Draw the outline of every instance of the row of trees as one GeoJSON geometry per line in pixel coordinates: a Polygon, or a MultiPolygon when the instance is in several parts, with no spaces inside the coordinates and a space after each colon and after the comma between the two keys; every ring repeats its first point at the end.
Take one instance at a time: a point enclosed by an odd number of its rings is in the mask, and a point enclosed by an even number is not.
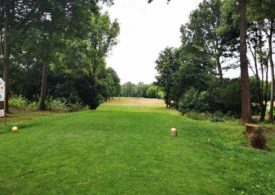
{"type": "Polygon", "coordinates": [[[58,0],[52,1],[48,0],[44,1],[28,0],[0,0],[0,64],[3,77],[6,83],[6,103],[10,95],[22,95],[30,100],[34,100],[39,99],[39,108],[44,111],[47,107],[46,102],[47,97],[61,98],[68,103],[73,103],[77,102],[88,106],[92,109],[96,108],[100,102],[105,100],[120,93],[119,78],[114,70],[106,67],[105,58],[112,46],[116,44],[116,38],[119,33],[119,25],[117,21],[111,21],[107,13],[102,13],[100,9],[99,3],[113,4],[112,0],[58,0]]]}
{"type": "Polygon", "coordinates": [[[153,84],[145,84],[141,82],[137,84],[131,83],[132,82],[128,82],[121,85],[121,94],[119,94],[123,97],[136,97],[155,98],[163,98],[164,96],[163,92],[160,87],[157,86],[153,84]]]}
{"type": "Polygon", "coordinates": [[[156,68],[159,74],[157,77],[158,84],[162,87],[166,93],[165,99],[167,107],[174,104],[183,111],[191,110],[204,111],[215,111],[220,110],[224,112],[230,111],[240,116],[245,121],[249,121],[251,118],[250,106],[251,108],[251,101],[253,105],[260,108],[260,119],[264,121],[266,112],[267,103],[270,99],[270,120],[273,120],[274,82],[273,41],[275,26],[275,2],[263,0],[248,1],[244,0],[204,0],[197,9],[191,13],[189,22],[181,27],[181,39],[182,43],[179,48],[166,48],[159,56],[156,68]],[[241,75],[240,79],[230,79],[224,78],[224,71],[235,68],[240,67],[241,71],[241,75]],[[254,75],[249,80],[248,73],[248,68],[250,68],[254,75]],[[269,79],[271,80],[271,89],[269,86],[269,79]],[[273,78],[269,78],[270,72],[273,78]],[[250,91],[253,92],[250,98],[250,91]],[[248,83],[252,84],[251,88],[248,83]]]}

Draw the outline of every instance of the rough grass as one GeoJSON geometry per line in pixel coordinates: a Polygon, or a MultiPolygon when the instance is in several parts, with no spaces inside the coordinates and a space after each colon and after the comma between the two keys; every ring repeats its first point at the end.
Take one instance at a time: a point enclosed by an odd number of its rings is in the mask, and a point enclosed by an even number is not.
{"type": "Polygon", "coordinates": [[[162,104],[152,106],[144,104],[140,106],[133,102],[146,100],[125,98],[102,105],[97,111],[90,111],[51,116],[47,116],[21,125],[20,133],[14,134],[7,130],[0,134],[0,190],[1,194],[274,194],[275,188],[275,154],[273,147],[270,152],[251,148],[242,133],[244,128],[236,122],[213,123],[209,121],[196,121],[184,117],[175,111],[165,109],[162,104]],[[179,136],[175,138],[169,137],[169,130],[173,127],[177,128],[179,136]]]}

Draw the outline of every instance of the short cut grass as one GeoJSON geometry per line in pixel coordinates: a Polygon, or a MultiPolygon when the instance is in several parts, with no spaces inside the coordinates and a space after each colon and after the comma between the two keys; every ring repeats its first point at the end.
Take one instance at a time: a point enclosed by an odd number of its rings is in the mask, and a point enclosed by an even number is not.
{"type": "Polygon", "coordinates": [[[242,133],[244,129],[238,122],[229,122],[213,123],[209,121],[198,121],[186,118],[175,111],[165,109],[163,104],[139,105],[134,103],[142,100],[122,98],[103,105],[96,111],[90,111],[48,116],[28,122],[20,127],[19,133],[14,134],[9,131],[4,131],[0,135],[0,194],[273,194],[275,190],[275,156],[274,147],[270,152],[251,148],[242,133]],[[169,135],[172,127],[178,129],[178,137],[174,138],[169,135]]]}

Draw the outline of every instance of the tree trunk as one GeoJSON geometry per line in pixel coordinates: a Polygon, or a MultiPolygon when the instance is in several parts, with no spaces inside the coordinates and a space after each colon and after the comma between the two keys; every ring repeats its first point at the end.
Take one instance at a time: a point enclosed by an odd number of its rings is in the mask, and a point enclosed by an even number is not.
{"type": "Polygon", "coordinates": [[[4,50],[3,67],[3,78],[5,82],[6,87],[5,88],[5,105],[6,103],[5,109],[5,113],[8,113],[9,111],[8,101],[9,99],[9,74],[10,58],[11,48],[10,44],[9,37],[8,33],[5,32],[4,39],[4,50]]]}
{"type": "Polygon", "coordinates": [[[258,37],[259,39],[259,56],[261,75],[261,85],[260,87],[262,91],[262,104],[260,116],[260,121],[264,121],[265,120],[266,110],[267,103],[268,79],[268,64],[263,63],[265,62],[263,55],[264,52],[262,47],[263,45],[262,37],[262,33],[260,29],[258,37]],[[265,71],[265,76],[264,73],[264,69],[265,71]],[[263,79],[265,78],[266,80],[263,79]],[[266,82],[266,87],[265,85],[266,82]],[[267,68],[264,68],[265,67],[267,68]]]}
{"type": "MultiPolygon", "coordinates": [[[[261,81],[260,79],[258,70],[257,57],[256,51],[255,50],[254,61],[256,76],[256,84],[257,90],[258,102],[260,106],[262,112],[262,110],[265,110],[263,100],[263,88],[261,88],[261,81]]],[[[263,121],[262,117],[260,117],[260,120],[263,121]]]]}
{"type": "Polygon", "coordinates": [[[220,60],[220,56],[218,56],[217,55],[216,60],[218,71],[219,76],[221,83],[223,81],[223,77],[222,68],[220,60]]]}
{"type": "Polygon", "coordinates": [[[263,109],[262,107],[261,112],[260,121],[264,121],[265,119],[266,114],[266,110],[268,99],[268,83],[269,85],[268,76],[269,72],[268,65],[267,63],[266,68],[266,74],[265,81],[262,81],[263,98],[263,109]]]}
{"type": "Polygon", "coordinates": [[[240,24],[239,22],[240,29],[240,53],[241,73],[241,96],[242,102],[241,119],[243,122],[247,122],[251,121],[251,117],[250,98],[250,91],[249,82],[248,65],[247,54],[246,35],[247,31],[246,10],[246,0],[239,0],[240,18],[240,24]]]}
{"type": "MultiPolygon", "coordinates": [[[[264,108],[263,95],[263,88],[261,86],[261,82],[259,74],[258,64],[257,51],[257,47],[259,46],[254,46],[252,51],[252,49],[250,45],[249,46],[250,50],[253,57],[255,70],[256,83],[257,95],[257,102],[260,106],[261,110],[261,114],[260,120],[263,121],[262,116],[263,112],[262,111],[266,109],[264,108]]],[[[262,76],[263,74],[263,68],[262,70],[262,76]]],[[[263,67],[262,63],[261,66],[262,67],[263,67]]],[[[261,50],[261,47],[260,48],[261,50]]],[[[262,78],[263,80],[263,77],[262,78]]]]}
{"type": "Polygon", "coordinates": [[[269,119],[272,123],[274,119],[273,115],[274,103],[274,93],[275,89],[274,80],[274,66],[273,59],[272,54],[273,56],[272,45],[273,28],[273,21],[271,21],[269,40],[268,39],[269,49],[269,58],[271,70],[271,90],[270,107],[269,119]]]}
{"type": "Polygon", "coordinates": [[[9,69],[10,65],[11,45],[11,41],[10,32],[12,24],[11,24],[13,19],[15,6],[15,2],[13,1],[4,1],[3,6],[4,4],[4,16],[5,14],[4,29],[3,48],[3,78],[5,82],[6,86],[5,91],[5,105],[6,103],[5,109],[5,113],[8,113],[9,111],[9,106],[8,102],[9,98],[9,69]]]}
{"type": "Polygon", "coordinates": [[[268,77],[269,79],[268,75],[269,73],[268,62],[266,65],[266,76],[265,85],[264,100],[264,112],[262,109],[262,116],[260,116],[264,119],[263,120],[265,119],[266,111],[267,104],[268,100],[268,83],[269,85],[268,77]]]}
{"type": "Polygon", "coordinates": [[[264,64],[265,61],[263,57],[263,51],[262,44],[263,46],[262,41],[260,37],[259,44],[260,53],[259,57],[260,59],[261,73],[261,77],[263,79],[259,82],[261,82],[260,87],[262,91],[262,99],[261,110],[260,121],[264,121],[265,119],[266,108],[267,102],[268,79],[268,64],[264,64]],[[264,69],[265,71],[265,76],[264,73],[264,69]],[[265,77],[265,81],[264,79],[265,77]],[[265,85],[266,83],[266,87],[265,85]],[[267,68],[264,68],[265,67],[267,68]]]}
{"type": "Polygon", "coordinates": [[[39,110],[46,110],[46,105],[45,101],[46,101],[47,90],[47,86],[48,72],[48,64],[45,63],[43,66],[42,78],[41,87],[40,97],[39,106],[39,110]]]}

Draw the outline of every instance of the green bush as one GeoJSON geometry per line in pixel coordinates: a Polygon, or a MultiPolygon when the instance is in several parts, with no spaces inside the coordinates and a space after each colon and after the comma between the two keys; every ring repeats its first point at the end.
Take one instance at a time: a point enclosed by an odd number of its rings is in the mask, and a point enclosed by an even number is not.
{"type": "Polygon", "coordinates": [[[146,97],[151,98],[161,98],[159,91],[160,91],[159,87],[154,85],[152,85],[147,89],[146,93],[146,97]]]}
{"type": "Polygon", "coordinates": [[[178,109],[182,112],[188,112],[192,111],[199,112],[204,112],[208,111],[209,104],[208,103],[208,97],[209,95],[207,91],[198,92],[200,91],[191,87],[180,99],[178,105],[178,109]]]}
{"type": "Polygon", "coordinates": [[[47,102],[49,110],[54,111],[62,111],[66,112],[67,111],[71,112],[83,110],[89,110],[89,106],[82,106],[84,105],[80,102],[70,103],[65,102],[65,100],[63,99],[51,99],[47,102]]]}
{"type": "Polygon", "coordinates": [[[30,102],[27,107],[29,111],[30,110],[33,111],[37,111],[38,109],[38,102],[30,102]]]}
{"type": "Polygon", "coordinates": [[[165,95],[165,92],[159,88],[159,90],[157,94],[158,98],[164,99],[165,95]]]}
{"type": "Polygon", "coordinates": [[[209,101],[209,109],[207,109],[211,112],[220,111],[223,113],[231,112],[230,113],[231,116],[236,116],[237,118],[240,116],[241,104],[241,99],[240,80],[238,79],[234,79],[228,80],[230,79],[224,79],[222,85],[218,84],[220,83],[213,84],[213,86],[208,90],[209,94],[208,103],[209,101]]]}
{"type": "Polygon", "coordinates": [[[211,122],[224,122],[224,115],[221,111],[218,111],[214,112],[214,113],[212,117],[211,122]]]}
{"type": "MultiPolygon", "coordinates": [[[[51,111],[59,111],[64,112],[69,111],[74,112],[72,111],[87,110],[90,108],[87,106],[83,106],[83,104],[81,102],[77,101],[73,103],[71,102],[66,102],[65,99],[57,99],[51,98],[46,101],[47,109],[51,111]]],[[[38,102],[34,101],[32,102],[28,102],[27,99],[22,96],[14,96],[9,99],[9,104],[11,108],[15,108],[21,110],[37,111],[39,106],[38,107],[38,102]]]]}
{"type": "Polygon", "coordinates": [[[90,109],[95,110],[100,104],[102,100],[102,96],[98,93],[98,90],[96,86],[96,81],[94,80],[92,80],[88,77],[84,77],[80,79],[79,79],[77,83],[76,83],[78,95],[85,105],[88,105],[90,109]]]}
{"type": "Polygon", "coordinates": [[[211,116],[211,114],[206,112],[207,113],[202,113],[191,111],[192,112],[188,112],[183,115],[185,116],[192,119],[197,120],[206,120],[210,118],[211,116]]]}
{"type": "Polygon", "coordinates": [[[76,111],[85,110],[89,110],[89,107],[88,106],[84,107],[83,106],[80,102],[76,102],[72,104],[72,103],[67,104],[67,107],[68,111],[72,112],[76,111]]]}
{"type": "Polygon", "coordinates": [[[46,101],[48,102],[46,103],[48,107],[49,110],[54,111],[68,111],[68,109],[65,102],[60,99],[52,99],[52,98],[46,101]]]}
{"type": "Polygon", "coordinates": [[[15,96],[10,98],[9,101],[9,106],[15,108],[25,110],[27,106],[28,102],[26,98],[25,98],[20,95],[19,96],[15,96]]]}
{"type": "MultiPolygon", "coordinates": [[[[218,111],[221,115],[226,114],[230,117],[234,117],[239,118],[241,108],[240,81],[239,79],[225,79],[221,85],[219,81],[213,82],[207,91],[202,91],[195,88],[191,88],[183,93],[181,97],[178,102],[178,109],[183,113],[192,111],[197,112],[209,112],[213,113],[218,111]]],[[[225,116],[217,116],[217,114],[214,114],[213,120],[218,121],[225,116]]]]}

